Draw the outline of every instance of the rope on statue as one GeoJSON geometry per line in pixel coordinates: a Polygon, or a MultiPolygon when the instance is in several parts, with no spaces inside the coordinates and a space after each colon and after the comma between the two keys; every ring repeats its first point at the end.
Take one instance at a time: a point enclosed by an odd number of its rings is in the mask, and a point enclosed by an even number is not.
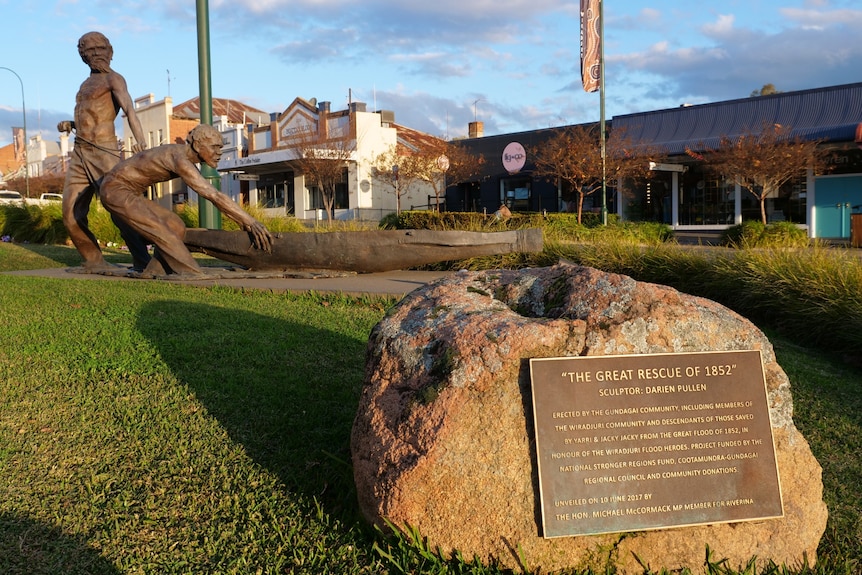
{"type": "Polygon", "coordinates": [[[116,156],[121,159],[125,157],[125,153],[129,151],[123,146],[118,146],[118,148],[114,149],[104,146],[88,140],[82,137],[75,130],[75,141],[76,143],[80,142],[92,148],[94,148],[116,156]]]}

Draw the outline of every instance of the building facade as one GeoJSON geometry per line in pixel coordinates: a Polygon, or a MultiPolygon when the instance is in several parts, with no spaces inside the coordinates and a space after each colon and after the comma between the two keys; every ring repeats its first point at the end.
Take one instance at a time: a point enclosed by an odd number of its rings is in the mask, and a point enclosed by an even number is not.
{"type": "MultiPolygon", "coordinates": [[[[445,209],[452,211],[469,211],[493,213],[503,204],[512,211],[541,212],[562,212],[568,210],[574,195],[557,183],[534,175],[535,165],[531,151],[566,128],[562,127],[491,136],[481,136],[458,141],[472,155],[483,159],[480,175],[470,181],[457,183],[447,189],[445,209]]],[[[584,212],[595,212],[601,210],[601,197],[595,193],[585,197],[584,212]]],[[[608,209],[614,212],[613,195],[609,195],[612,204],[608,209]]]]}
{"type": "MultiPolygon", "coordinates": [[[[397,209],[396,189],[390,181],[380,178],[375,167],[376,158],[390,150],[415,148],[418,141],[429,136],[396,124],[391,111],[368,112],[364,103],[352,102],[345,110],[333,111],[330,103],[296,98],[282,114],[274,115],[270,124],[247,128],[248,154],[231,158],[223,157],[218,170],[234,179],[249,183],[249,202],[261,206],[268,215],[293,215],[302,220],[343,219],[378,220],[397,209]],[[328,148],[333,160],[343,164],[343,181],[336,187],[332,214],[325,214],[322,193],[303,170],[300,157],[309,146],[328,148]]],[[[430,190],[417,183],[401,195],[401,204],[405,209],[427,207],[430,190]]]]}
{"type": "MultiPolygon", "coordinates": [[[[765,200],[768,222],[789,221],[806,228],[813,239],[848,240],[851,214],[862,211],[862,83],[845,85],[769,95],[613,117],[608,123],[611,135],[624,134],[627,139],[664,152],[666,158],[655,166],[656,173],[648,182],[627,186],[608,181],[607,209],[624,220],[663,222],[680,231],[719,231],[748,219],[760,219],[759,201],[754,195],[715,176],[694,153],[716,148],[723,135],[732,138],[770,123],[790,127],[791,135],[818,141],[831,153],[831,170],[821,174],[810,172],[807,177],[786,185],[765,200]]],[[[568,204],[566,190],[555,183],[535,178],[528,151],[564,127],[465,140],[461,143],[473,152],[483,154],[487,167],[480,178],[447,189],[447,210],[489,211],[504,203],[512,209],[527,211],[566,211],[568,204]]],[[[588,195],[584,211],[599,211],[601,195],[588,195]]]]}

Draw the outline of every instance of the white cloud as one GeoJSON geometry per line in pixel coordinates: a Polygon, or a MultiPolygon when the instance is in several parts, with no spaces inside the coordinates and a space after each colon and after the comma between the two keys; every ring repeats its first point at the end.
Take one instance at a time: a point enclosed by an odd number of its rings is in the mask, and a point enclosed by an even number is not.
{"type": "Polygon", "coordinates": [[[734,23],[735,19],[734,15],[719,15],[717,20],[713,23],[707,24],[701,27],[702,32],[709,37],[721,38],[730,35],[734,30],[734,23]]]}

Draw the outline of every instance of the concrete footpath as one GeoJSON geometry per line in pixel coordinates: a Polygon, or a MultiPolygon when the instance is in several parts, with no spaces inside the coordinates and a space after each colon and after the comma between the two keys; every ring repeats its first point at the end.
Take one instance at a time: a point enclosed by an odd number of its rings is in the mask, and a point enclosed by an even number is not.
{"type": "Polygon", "coordinates": [[[221,268],[205,268],[208,278],[191,280],[161,279],[144,279],[132,277],[121,268],[114,274],[102,274],[82,273],[81,268],[52,268],[48,269],[4,272],[4,275],[28,276],[77,281],[108,281],[139,282],[166,281],[178,284],[198,286],[223,286],[241,289],[256,289],[275,292],[305,292],[332,293],[355,296],[374,295],[399,299],[413,290],[439,278],[455,272],[400,271],[360,274],[336,272],[332,274],[281,272],[254,272],[221,268]]]}

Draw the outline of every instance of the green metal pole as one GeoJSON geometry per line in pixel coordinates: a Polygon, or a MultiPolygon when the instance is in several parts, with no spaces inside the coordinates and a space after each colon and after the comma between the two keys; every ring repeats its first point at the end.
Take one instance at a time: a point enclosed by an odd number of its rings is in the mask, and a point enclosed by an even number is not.
{"type": "MultiPolygon", "coordinates": [[[[209,45],[209,25],[208,0],[196,0],[198,45],[199,85],[200,123],[212,125],[212,109],[211,76],[209,45]]],[[[200,227],[207,229],[221,229],[221,214],[211,202],[202,197],[198,196],[199,220],[200,227]]],[[[220,177],[218,171],[205,164],[201,164],[201,173],[216,189],[220,189],[220,177]]]]}
{"type": "Polygon", "coordinates": [[[599,33],[600,51],[600,119],[601,141],[602,173],[602,185],[601,192],[602,196],[601,209],[601,213],[602,225],[608,225],[607,189],[606,176],[606,138],[605,105],[605,75],[604,52],[605,41],[604,34],[604,12],[603,8],[604,0],[599,0],[599,19],[600,29],[599,33]]]}

